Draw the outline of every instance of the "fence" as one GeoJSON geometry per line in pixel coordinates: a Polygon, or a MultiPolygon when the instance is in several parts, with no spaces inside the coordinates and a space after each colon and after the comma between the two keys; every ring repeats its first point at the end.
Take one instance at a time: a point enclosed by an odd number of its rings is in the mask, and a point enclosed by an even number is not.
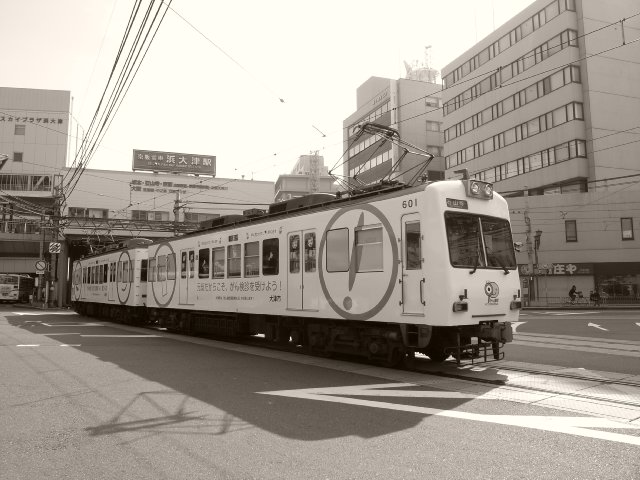
{"type": "Polygon", "coordinates": [[[528,307],[569,308],[589,308],[600,307],[604,308],[611,307],[616,307],[635,306],[640,308],[640,296],[603,296],[597,301],[592,301],[588,296],[576,296],[575,300],[571,301],[570,297],[566,296],[556,297],[543,297],[530,301],[528,307]]]}

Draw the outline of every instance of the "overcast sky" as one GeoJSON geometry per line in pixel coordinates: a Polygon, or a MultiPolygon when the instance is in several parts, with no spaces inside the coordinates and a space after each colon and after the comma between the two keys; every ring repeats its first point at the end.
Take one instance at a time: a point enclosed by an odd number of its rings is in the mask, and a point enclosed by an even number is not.
{"type": "MultiPolygon", "coordinates": [[[[372,75],[397,79],[405,76],[404,61],[424,61],[424,47],[430,45],[431,66],[439,70],[534,1],[530,0],[397,0],[393,2],[373,0],[324,0],[312,2],[301,0],[236,0],[223,2],[212,0],[174,0],[140,69],[89,168],[131,171],[132,149],[182,152],[217,156],[217,177],[276,181],[278,174],[290,172],[298,156],[318,149],[330,169],[342,156],[342,121],[356,110],[356,89],[372,75]]],[[[0,60],[0,86],[72,91],[74,117],[83,128],[88,128],[106,83],[133,6],[134,0],[0,0],[0,31],[3,37],[0,60]]]]}

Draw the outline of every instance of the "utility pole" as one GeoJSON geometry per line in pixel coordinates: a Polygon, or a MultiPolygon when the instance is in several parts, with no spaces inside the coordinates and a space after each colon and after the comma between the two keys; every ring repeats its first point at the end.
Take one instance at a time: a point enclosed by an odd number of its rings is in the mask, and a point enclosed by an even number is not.
{"type": "MultiPolygon", "coordinates": [[[[45,216],[43,213],[41,216],[41,227],[40,225],[41,232],[41,236],[39,252],[39,258],[40,260],[44,259],[44,248],[46,227],[45,226],[45,216]]],[[[37,291],[36,298],[36,302],[41,302],[42,296],[42,289],[43,283],[45,278],[44,273],[38,273],[37,291]]]]}
{"type": "Polygon", "coordinates": [[[176,198],[174,202],[174,207],[173,211],[174,215],[174,236],[177,236],[178,232],[179,222],[180,200],[180,193],[178,189],[176,192],[176,198]]]}
{"type": "MultiPolygon", "coordinates": [[[[52,220],[52,232],[53,242],[59,243],[59,232],[61,212],[61,205],[62,207],[60,186],[54,186],[54,200],[52,220]]],[[[52,257],[51,261],[53,272],[51,280],[52,284],[51,290],[53,294],[49,298],[48,300],[58,304],[57,306],[60,306],[59,302],[60,298],[60,293],[58,290],[58,259],[61,251],[57,252],[52,252],[52,257]]]]}
{"type": "Polygon", "coordinates": [[[531,284],[532,282],[532,276],[534,273],[533,267],[534,263],[533,252],[533,248],[531,238],[532,231],[531,224],[531,220],[529,216],[528,187],[529,186],[524,186],[524,196],[525,202],[524,219],[526,226],[526,245],[528,257],[527,286],[528,287],[527,304],[528,305],[531,299],[533,289],[531,284]]]}

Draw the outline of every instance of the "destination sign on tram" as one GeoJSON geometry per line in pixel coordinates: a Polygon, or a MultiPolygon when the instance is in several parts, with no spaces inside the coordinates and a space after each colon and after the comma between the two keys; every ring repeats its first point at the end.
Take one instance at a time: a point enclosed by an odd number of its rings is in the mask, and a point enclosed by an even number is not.
{"type": "Polygon", "coordinates": [[[451,208],[464,209],[468,209],[468,204],[466,200],[465,200],[446,198],[446,203],[447,207],[451,208]]]}

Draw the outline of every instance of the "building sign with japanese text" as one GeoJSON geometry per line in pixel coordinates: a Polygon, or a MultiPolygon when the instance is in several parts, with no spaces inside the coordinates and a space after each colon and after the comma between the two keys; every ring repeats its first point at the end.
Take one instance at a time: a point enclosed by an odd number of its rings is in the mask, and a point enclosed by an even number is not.
{"type": "Polygon", "coordinates": [[[132,168],[134,171],[138,170],[159,172],[184,173],[198,174],[215,176],[216,170],[216,157],[209,155],[188,154],[173,152],[164,152],[140,150],[133,150],[133,164],[132,168]]]}
{"type": "MultiPolygon", "coordinates": [[[[540,264],[537,270],[534,265],[534,274],[552,276],[563,276],[586,275],[593,275],[594,271],[593,264],[589,263],[555,263],[551,264],[540,264]]],[[[531,275],[528,265],[522,263],[519,267],[519,271],[521,275],[531,275]]]]}

